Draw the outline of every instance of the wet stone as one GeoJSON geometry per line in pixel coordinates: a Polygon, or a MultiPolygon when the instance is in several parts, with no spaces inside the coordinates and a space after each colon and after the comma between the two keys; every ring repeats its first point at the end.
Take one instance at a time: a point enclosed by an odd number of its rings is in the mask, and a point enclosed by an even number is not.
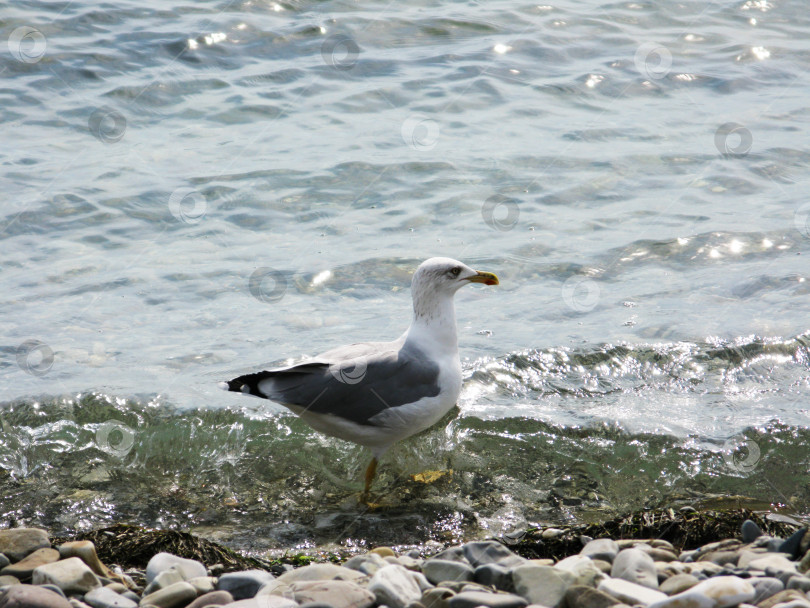
{"type": "Polygon", "coordinates": [[[138,603],[117,593],[106,587],[102,587],[92,590],[84,595],[84,602],[93,608],[137,608],[138,603]]]}
{"type": "Polygon", "coordinates": [[[32,528],[15,528],[11,529],[0,530],[0,553],[4,554],[11,562],[16,562],[21,560],[28,555],[41,548],[47,548],[51,547],[46,530],[32,528]]]}
{"type": "Polygon", "coordinates": [[[429,581],[434,584],[444,581],[470,581],[474,580],[474,570],[467,564],[455,561],[435,559],[432,559],[425,562],[422,566],[422,572],[429,581]]]}
{"type": "Polygon", "coordinates": [[[214,605],[219,606],[223,606],[234,602],[234,600],[230,593],[226,591],[212,591],[212,592],[201,595],[187,606],[186,608],[203,608],[214,605]]]}
{"type": "Polygon", "coordinates": [[[619,547],[617,543],[611,539],[605,538],[593,540],[587,543],[580,552],[580,555],[584,555],[594,559],[604,560],[611,563],[619,552],[619,547]]]}
{"type": "Polygon", "coordinates": [[[257,569],[245,571],[228,573],[222,575],[219,579],[217,585],[217,589],[229,592],[235,600],[239,600],[254,597],[264,585],[275,580],[275,578],[271,573],[257,569]]]}
{"type": "Polygon", "coordinates": [[[62,596],[50,590],[37,586],[24,584],[20,584],[9,588],[0,598],[0,608],[70,608],[70,603],[62,596]]]}
{"type": "Polygon", "coordinates": [[[0,571],[0,574],[13,576],[21,580],[26,580],[30,578],[34,569],[40,566],[58,561],[60,556],[57,550],[50,548],[42,548],[33,552],[18,562],[8,565],[0,571]]]}
{"type": "Polygon", "coordinates": [[[620,551],[614,559],[611,573],[611,577],[623,579],[652,589],[658,589],[658,579],[654,561],[648,554],[638,549],[631,548],[620,551]]]}
{"type": "Polygon", "coordinates": [[[529,604],[524,598],[513,594],[497,593],[489,593],[477,591],[466,591],[449,598],[448,602],[449,608],[475,608],[482,606],[489,608],[524,608],[529,604]]]}

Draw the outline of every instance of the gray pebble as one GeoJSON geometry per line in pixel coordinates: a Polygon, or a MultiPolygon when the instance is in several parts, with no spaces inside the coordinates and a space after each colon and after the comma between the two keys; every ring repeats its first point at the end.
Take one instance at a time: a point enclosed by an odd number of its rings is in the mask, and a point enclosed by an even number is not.
{"type": "Polygon", "coordinates": [[[474,579],[477,583],[488,586],[493,586],[498,589],[504,591],[514,591],[511,569],[496,563],[491,564],[484,564],[475,569],[474,574],[474,579]]]}
{"type": "Polygon", "coordinates": [[[467,591],[458,594],[448,599],[449,608],[477,608],[480,606],[484,606],[488,608],[525,608],[529,603],[523,598],[514,594],[489,593],[477,591],[467,591]]]}
{"type": "Polygon", "coordinates": [[[779,552],[790,554],[791,559],[795,560],[801,557],[800,548],[807,528],[802,528],[785,540],[779,548],[779,552]]]}
{"type": "Polygon", "coordinates": [[[495,541],[479,541],[464,544],[462,548],[464,556],[469,563],[475,568],[481,565],[491,563],[497,563],[506,567],[515,567],[528,561],[517,555],[504,545],[495,541]]]}
{"type": "Polygon", "coordinates": [[[422,572],[431,583],[437,584],[443,581],[470,581],[474,580],[474,571],[470,566],[464,563],[456,561],[437,559],[432,559],[422,563],[422,572]]]}
{"type": "Polygon", "coordinates": [[[755,597],[751,603],[758,604],[762,601],[769,598],[784,589],[784,583],[779,579],[771,577],[756,577],[751,581],[755,589],[756,593],[755,597]]]}
{"type": "Polygon", "coordinates": [[[228,573],[222,575],[219,579],[217,585],[217,589],[230,592],[235,600],[240,600],[254,597],[262,586],[274,580],[275,577],[270,573],[265,571],[256,569],[252,570],[228,573]]]}
{"type": "Polygon", "coordinates": [[[612,563],[614,559],[619,552],[619,547],[617,543],[611,539],[605,538],[592,540],[585,545],[580,552],[580,554],[591,558],[607,561],[612,563]]]}
{"type": "Polygon", "coordinates": [[[149,561],[146,568],[146,577],[147,583],[151,583],[152,581],[159,573],[174,567],[180,572],[184,579],[188,579],[203,576],[207,576],[207,570],[201,562],[195,560],[187,559],[165,552],[161,552],[153,556],[149,561]]]}
{"type": "Polygon", "coordinates": [[[632,548],[622,550],[618,553],[613,562],[613,566],[611,570],[611,577],[623,579],[652,589],[658,589],[658,579],[654,561],[648,554],[638,549],[632,548]]]}
{"type": "Polygon", "coordinates": [[[137,608],[138,603],[105,587],[101,587],[92,590],[84,595],[84,602],[94,608],[137,608]]]}
{"type": "Polygon", "coordinates": [[[810,591],[810,578],[804,576],[798,575],[794,575],[790,577],[786,585],[786,589],[798,589],[804,592],[810,591]]]}
{"type": "Polygon", "coordinates": [[[741,527],[741,534],[743,543],[747,544],[753,542],[763,534],[761,530],[757,524],[751,520],[745,520],[741,527]]]}

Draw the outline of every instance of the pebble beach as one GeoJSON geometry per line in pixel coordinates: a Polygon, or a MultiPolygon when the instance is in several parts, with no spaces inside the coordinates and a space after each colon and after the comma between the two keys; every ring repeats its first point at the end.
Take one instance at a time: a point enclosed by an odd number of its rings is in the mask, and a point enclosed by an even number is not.
{"type": "Polygon", "coordinates": [[[452,545],[432,555],[381,546],[338,563],[317,561],[297,568],[290,564],[276,564],[272,568],[230,571],[221,563],[210,564],[165,552],[155,553],[144,568],[127,568],[102,562],[90,540],[72,540],[54,545],[46,530],[35,528],[0,529],[0,608],[204,608],[211,605],[238,608],[542,608],[810,608],[810,535],[803,526],[786,538],[768,535],[753,521],[745,520],[734,538],[721,539],[693,549],[681,550],[664,539],[621,539],[580,537],[581,550],[560,559],[528,559],[495,538],[452,545]]]}

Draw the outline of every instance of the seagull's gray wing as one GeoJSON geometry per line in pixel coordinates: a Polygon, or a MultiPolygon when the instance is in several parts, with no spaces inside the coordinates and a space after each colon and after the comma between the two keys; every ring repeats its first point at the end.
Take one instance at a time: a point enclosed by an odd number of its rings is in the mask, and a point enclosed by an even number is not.
{"type": "Polygon", "coordinates": [[[441,390],[438,384],[439,365],[415,347],[398,342],[388,343],[365,343],[346,346],[324,353],[313,360],[284,369],[264,371],[239,377],[227,383],[228,390],[246,393],[321,414],[332,414],[359,424],[372,425],[371,419],[382,411],[418,401],[423,398],[437,396],[441,390]]]}

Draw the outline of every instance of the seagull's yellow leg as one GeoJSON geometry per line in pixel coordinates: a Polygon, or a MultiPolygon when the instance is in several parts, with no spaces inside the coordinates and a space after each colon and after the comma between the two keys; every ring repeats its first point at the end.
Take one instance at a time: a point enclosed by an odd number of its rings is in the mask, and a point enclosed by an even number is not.
{"type": "Polygon", "coordinates": [[[363,494],[361,496],[361,502],[368,505],[369,503],[368,501],[370,492],[371,484],[375,476],[378,462],[377,458],[373,457],[366,471],[365,476],[365,485],[363,494]]]}

